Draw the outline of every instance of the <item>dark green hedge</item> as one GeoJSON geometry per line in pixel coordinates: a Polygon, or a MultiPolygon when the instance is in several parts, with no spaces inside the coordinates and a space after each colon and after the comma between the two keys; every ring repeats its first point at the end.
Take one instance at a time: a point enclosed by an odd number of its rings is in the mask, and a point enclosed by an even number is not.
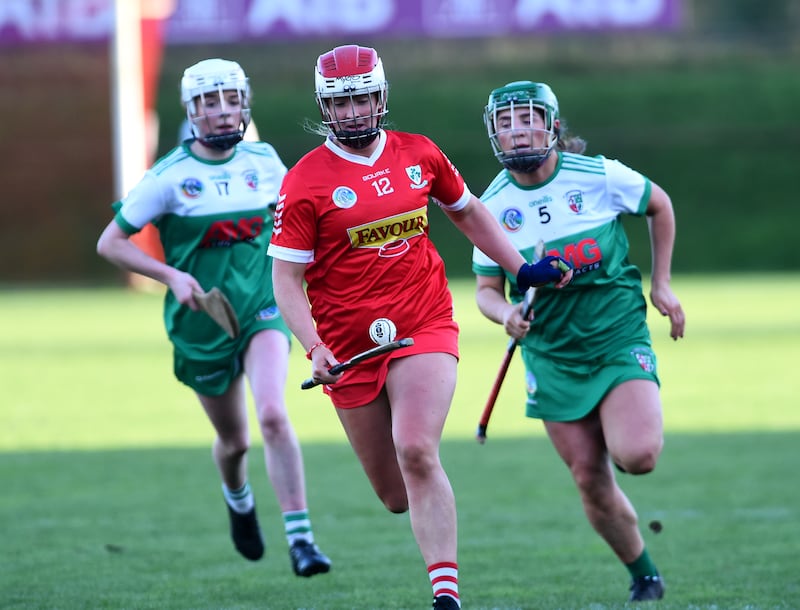
{"type": "MultiPolygon", "coordinates": [[[[798,161],[800,86],[795,63],[790,60],[767,60],[742,54],[667,61],[637,60],[636,53],[620,53],[617,40],[598,40],[594,57],[591,42],[583,42],[579,52],[560,42],[565,52],[558,54],[544,42],[500,43],[469,41],[432,44],[367,41],[381,51],[390,83],[390,119],[394,128],[430,135],[460,168],[474,192],[480,193],[499,169],[486,138],[480,114],[490,90],[513,79],[545,80],[554,88],[570,130],[588,140],[588,152],[618,159],[646,174],[671,194],[678,219],[678,236],[673,269],[679,272],[798,268],[791,229],[798,219],[792,178],[798,161]],[[603,55],[614,54],[614,61],[603,62],[603,55]],[[527,44],[531,53],[519,52],[527,44]]],[[[254,116],[262,137],[273,143],[289,165],[321,140],[303,131],[303,120],[317,117],[313,94],[313,67],[316,56],[341,40],[304,45],[171,49],[164,68],[159,106],[162,119],[162,144],[169,148],[181,117],[176,94],[181,68],[212,53],[239,60],[251,77],[255,93],[254,116]]],[[[453,275],[469,274],[470,245],[439,212],[432,217],[432,233],[453,275]]],[[[649,250],[645,221],[628,222],[634,259],[649,270],[649,250]]]]}

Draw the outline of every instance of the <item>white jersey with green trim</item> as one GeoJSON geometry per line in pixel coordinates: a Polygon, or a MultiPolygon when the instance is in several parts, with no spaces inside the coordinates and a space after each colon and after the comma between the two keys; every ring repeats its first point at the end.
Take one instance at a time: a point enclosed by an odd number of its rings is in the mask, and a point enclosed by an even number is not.
{"type": "MultiPolygon", "coordinates": [[[[565,288],[558,290],[548,286],[537,289],[534,320],[531,331],[522,343],[524,347],[564,361],[585,362],[587,357],[601,361],[606,354],[614,353],[618,347],[638,342],[650,346],[650,338],[646,323],[646,303],[642,294],[641,273],[628,259],[629,244],[620,219],[623,214],[644,215],[650,197],[651,183],[646,177],[615,160],[558,151],[557,166],[552,176],[545,182],[532,186],[519,186],[507,170],[501,171],[481,197],[511,241],[527,260],[531,261],[536,243],[541,239],[545,242],[547,254],[562,256],[574,266],[574,280],[565,288]]],[[[472,270],[478,275],[508,277],[512,302],[522,300],[514,278],[505,273],[500,266],[476,248],[473,253],[472,270]]]]}
{"type": "MultiPolygon", "coordinates": [[[[229,160],[212,161],[199,158],[189,150],[189,142],[177,147],[158,160],[126,197],[116,204],[116,221],[126,233],[133,234],[151,222],[158,228],[167,264],[193,275],[206,291],[216,286],[228,296],[240,320],[256,315],[265,305],[274,305],[271,277],[271,261],[266,252],[272,232],[272,214],[269,208],[275,204],[286,167],[272,146],[263,142],[239,142],[229,160]]],[[[191,357],[205,357],[233,346],[226,344],[226,336],[207,318],[177,303],[169,290],[165,298],[164,315],[167,332],[176,347],[191,357]]]]}

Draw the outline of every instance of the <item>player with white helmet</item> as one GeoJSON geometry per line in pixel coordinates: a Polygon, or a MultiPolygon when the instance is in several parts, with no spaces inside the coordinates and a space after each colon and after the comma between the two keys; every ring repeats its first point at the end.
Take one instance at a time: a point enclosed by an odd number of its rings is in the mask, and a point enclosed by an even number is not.
{"type": "Polygon", "coordinates": [[[166,286],[164,312],[167,334],[173,346],[174,375],[194,391],[217,435],[213,445],[213,457],[220,475],[234,546],[246,559],[259,560],[264,552],[264,543],[256,513],[254,495],[247,477],[247,452],[250,446],[245,379],[249,382],[263,439],[267,472],[281,509],[292,568],[299,577],[328,572],[331,562],[315,544],[307,507],[303,464],[299,444],[287,413],[284,395],[291,335],[275,303],[271,279],[272,259],[264,255],[273,229],[272,212],[286,167],[270,143],[241,141],[250,121],[250,85],[243,69],[234,61],[215,58],[201,61],[185,69],[181,84],[181,98],[194,134],[159,160],[115,207],[116,214],[98,239],[98,253],[121,268],[150,277],[166,286]],[[229,298],[240,330],[230,336],[200,309],[196,295],[216,288],[229,298]],[[165,256],[165,263],[144,253],[129,238],[151,222],[158,228],[165,256]]]}
{"type": "Polygon", "coordinates": [[[530,254],[541,239],[548,253],[562,256],[574,264],[575,280],[561,292],[545,286],[536,291],[533,321],[521,316],[522,294],[512,282],[509,303],[504,268],[490,255],[475,248],[472,266],[477,278],[476,298],[480,311],[520,343],[527,384],[526,415],[543,420],[548,435],[576,481],[588,520],[631,573],[630,601],[661,599],[665,584],[649,555],[637,526],[636,512],[617,483],[611,463],[632,474],[646,474],[654,468],[663,444],[663,426],[656,361],[648,328],[640,271],[628,260],[628,242],[620,217],[647,216],[652,245],[651,301],[661,314],[670,318],[672,339],[684,336],[685,314],[670,286],[670,269],[676,222],[670,199],[663,189],[643,175],[615,160],[584,155],[585,141],[567,134],[554,93],[545,83],[515,81],[491,91],[484,113],[484,121],[494,155],[504,167],[481,197],[519,252],[530,254]]]}
{"type": "Polygon", "coordinates": [[[459,608],[456,509],[452,489],[439,458],[440,437],[455,389],[459,337],[443,262],[428,234],[429,202],[434,200],[468,238],[503,262],[505,268],[523,281],[567,284],[572,274],[552,266],[553,259],[537,266],[526,264],[443,152],[426,136],[384,129],[389,91],[383,64],[374,48],[346,44],[320,55],[315,68],[315,92],[326,141],[303,157],[285,177],[276,213],[276,228],[268,251],[275,259],[273,276],[277,300],[290,328],[307,351],[313,378],[322,384],[378,497],[391,512],[410,512],[411,525],[432,584],[435,609],[459,608]],[[414,338],[414,345],[368,360],[337,376],[328,372],[332,366],[394,336],[414,338]]]}
{"type": "Polygon", "coordinates": [[[336,48],[319,57],[315,71],[315,90],[317,103],[322,117],[322,123],[335,138],[345,145],[357,149],[365,148],[378,137],[388,111],[388,83],[385,77],[382,61],[373,48],[350,45],[336,48]],[[364,99],[369,107],[367,112],[356,112],[358,98],[364,99]],[[343,114],[340,109],[344,106],[349,106],[350,114],[343,114]]]}
{"type": "Polygon", "coordinates": [[[181,82],[181,97],[193,135],[203,145],[225,151],[230,149],[243,139],[251,118],[251,95],[249,81],[240,65],[236,62],[223,59],[214,58],[201,61],[185,69],[181,82]]]}

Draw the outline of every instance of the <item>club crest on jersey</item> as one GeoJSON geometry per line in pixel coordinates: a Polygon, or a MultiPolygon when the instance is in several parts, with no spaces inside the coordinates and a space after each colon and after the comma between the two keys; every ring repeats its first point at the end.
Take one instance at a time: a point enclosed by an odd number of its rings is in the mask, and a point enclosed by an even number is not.
{"type": "Polygon", "coordinates": [[[271,306],[267,308],[260,310],[255,316],[257,320],[264,320],[264,321],[276,319],[280,316],[280,313],[277,306],[271,306]]]}
{"type": "Polygon", "coordinates": [[[203,186],[199,179],[193,178],[186,178],[180,185],[181,190],[186,197],[194,199],[201,195],[203,190],[203,186]]]}
{"type": "Polygon", "coordinates": [[[506,231],[513,233],[519,231],[522,227],[524,223],[524,216],[520,210],[516,208],[507,208],[500,213],[500,223],[506,231]]]}
{"type": "Polygon", "coordinates": [[[631,351],[631,355],[635,358],[643,370],[648,373],[654,373],[656,366],[654,353],[648,348],[636,348],[631,351]]]}
{"type": "Polygon", "coordinates": [[[349,187],[343,186],[339,186],[333,191],[332,198],[333,203],[338,207],[342,209],[347,209],[353,207],[357,201],[357,196],[354,190],[349,187]]]}
{"type": "Polygon", "coordinates": [[[582,191],[578,190],[572,190],[565,194],[570,210],[576,214],[582,213],[583,209],[583,196],[582,191]]]}
{"type": "Polygon", "coordinates": [[[255,191],[258,190],[259,183],[259,179],[258,174],[255,170],[248,170],[243,173],[243,177],[248,188],[255,191]]]}
{"type": "Polygon", "coordinates": [[[429,184],[427,180],[422,181],[422,173],[420,165],[413,165],[405,168],[406,173],[412,182],[410,186],[413,189],[418,189],[423,188],[429,184]]]}

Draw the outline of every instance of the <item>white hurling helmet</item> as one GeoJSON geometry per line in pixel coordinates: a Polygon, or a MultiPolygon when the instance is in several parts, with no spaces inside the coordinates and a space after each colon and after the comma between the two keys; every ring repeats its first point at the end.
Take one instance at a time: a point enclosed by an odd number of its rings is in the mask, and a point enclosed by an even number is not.
{"type": "Polygon", "coordinates": [[[188,120],[191,126],[193,135],[205,145],[222,150],[229,149],[242,140],[251,118],[249,81],[240,65],[234,61],[215,58],[201,61],[186,69],[181,80],[181,100],[186,108],[188,120]],[[202,138],[195,122],[206,119],[202,116],[197,116],[198,109],[195,100],[209,93],[218,93],[222,102],[222,108],[224,113],[225,104],[222,92],[236,90],[240,97],[241,120],[236,130],[228,134],[207,135],[202,138]]]}
{"type": "Polygon", "coordinates": [[[353,148],[364,148],[377,138],[384,122],[384,118],[387,113],[388,85],[381,60],[375,49],[356,45],[346,45],[337,47],[330,51],[319,56],[315,70],[315,93],[323,123],[334,137],[344,144],[353,148]],[[353,104],[353,97],[370,95],[371,111],[369,117],[359,117],[369,121],[369,126],[358,126],[355,121],[337,120],[328,103],[335,98],[349,98],[349,103],[353,104]]]}

